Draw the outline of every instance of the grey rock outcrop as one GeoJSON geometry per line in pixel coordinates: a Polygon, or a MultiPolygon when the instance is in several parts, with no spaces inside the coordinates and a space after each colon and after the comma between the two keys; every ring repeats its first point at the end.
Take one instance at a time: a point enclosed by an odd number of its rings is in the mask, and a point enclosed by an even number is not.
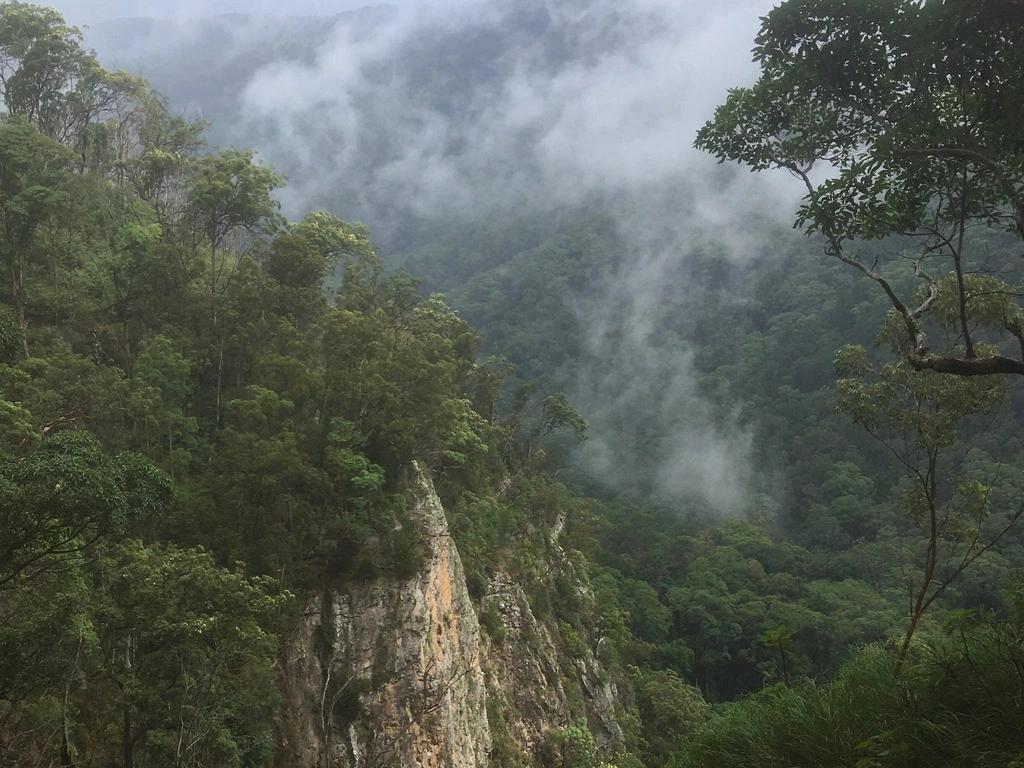
{"type": "Polygon", "coordinates": [[[537,755],[549,731],[561,729],[573,724],[575,718],[585,715],[590,729],[604,746],[613,748],[623,742],[623,732],[616,718],[617,691],[592,654],[582,658],[569,658],[561,648],[557,631],[537,619],[522,588],[504,574],[498,573],[491,578],[484,604],[493,604],[501,621],[504,637],[501,643],[485,640],[484,664],[489,696],[500,704],[510,736],[526,755],[537,755]]]}
{"type": "MultiPolygon", "coordinates": [[[[542,764],[547,737],[584,717],[605,753],[612,754],[624,738],[616,717],[616,691],[591,652],[578,659],[567,652],[557,626],[537,619],[521,586],[503,572],[491,575],[479,607],[470,598],[460,557],[449,533],[444,511],[427,475],[417,472],[416,503],[409,518],[423,536],[425,560],[417,576],[407,580],[384,578],[323,591],[313,600],[283,649],[280,660],[282,703],[277,720],[277,768],[479,768],[503,764],[510,751],[517,755],[514,765],[542,764]],[[476,609],[494,613],[500,621],[501,639],[481,634],[476,609]]],[[[553,557],[565,557],[555,541],[553,557]]]]}
{"type": "Polygon", "coordinates": [[[469,598],[460,557],[450,537],[442,506],[428,478],[418,473],[417,501],[411,516],[425,540],[426,562],[418,577],[405,581],[383,578],[335,592],[327,589],[311,604],[281,656],[284,704],[279,717],[278,765],[311,768],[474,768],[487,765],[490,743],[477,614],[469,598]]]}

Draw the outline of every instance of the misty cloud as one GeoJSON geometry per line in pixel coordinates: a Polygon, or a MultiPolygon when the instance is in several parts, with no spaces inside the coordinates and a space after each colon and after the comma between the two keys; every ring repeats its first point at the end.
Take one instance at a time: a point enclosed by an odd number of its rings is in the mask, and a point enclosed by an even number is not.
{"type": "Polygon", "coordinates": [[[721,515],[741,515],[750,507],[754,457],[753,425],[741,423],[737,413],[719,411],[697,387],[696,351],[676,329],[686,324],[686,312],[708,300],[689,279],[696,259],[721,258],[737,268],[729,270],[735,276],[720,288],[725,303],[745,301],[751,286],[744,285],[741,266],[760,253],[792,208],[780,209],[793,199],[784,186],[766,201],[754,196],[766,190],[756,185],[751,191],[737,182],[748,175],[733,169],[719,179],[711,168],[700,176],[706,184],[696,188],[683,182],[645,190],[618,209],[618,227],[626,248],[616,271],[573,305],[588,351],[572,397],[593,422],[592,438],[580,450],[581,457],[611,488],[636,489],[640,495],[671,503],[697,497],[721,515]],[[652,485],[637,489],[642,478],[652,485]]]}
{"type": "Polygon", "coordinates": [[[367,221],[382,238],[410,217],[540,214],[565,206],[605,206],[613,212],[625,241],[630,243],[613,278],[564,298],[575,310],[587,353],[573,397],[595,424],[583,455],[599,476],[626,487],[643,463],[655,462],[656,493],[671,499],[699,496],[724,514],[738,513],[745,504],[752,459],[751,431],[728,414],[717,413],[694,387],[693,350],[679,338],[664,338],[664,312],[686,299],[688,255],[705,248],[741,264],[762,249],[766,222],[789,221],[802,190],[798,184],[726,168],[692,149],[693,136],[732,86],[756,78],[749,51],[761,17],[772,8],[772,0],[742,0],[725,6],[694,0],[498,0],[477,2],[446,1],[403,5],[384,13],[361,13],[292,22],[292,35],[308,42],[273,54],[273,23],[256,20],[207,28],[228,36],[221,55],[232,59],[230,92],[206,94],[198,105],[207,116],[226,121],[232,142],[254,146],[290,178],[282,199],[289,214],[318,206],[367,221]],[[657,457],[643,457],[644,434],[629,424],[629,413],[642,409],[658,414],[657,457]]]}
{"type": "Polygon", "coordinates": [[[439,3],[401,9],[387,23],[368,30],[340,22],[310,62],[275,63],[254,73],[241,99],[247,133],[256,142],[270,142],[271,152],[296,181],[296,206],[339,201],[363,212],[405,208],[422,215],[518,206],[541,200],[545,204],[574,204],[591,197],[628,193],[687,175],[703,176],[714,163],[690,148],[694,134],[730,85],[753,78],[748,52],[761,15],[772,4],[755,0],[715,8],[701,2],[552,2],[439,3]]]}
{"type": "Polygon", "coordinates": [[[755,78],[748,49],[769,2],[754,0],[719,7],[700,2],[535,2],[433,5],[400,11],[387,23],[366,31],[340,24],[310,62],[261,69],[245,88],[243,112],[256,139],[274,138],[269,147],[287,146],[283,161],[295,179],[289,201],[298,208],[319,205],[355,210],[387,229],[390,216],[482,215],[610,201],[629,247],[612,279],[564,298],[575,305],[587,355],[572,397],[593,422],[592,437],[580,455],[612,487],[629,487],[654,462],[652,494],[672,501],[697,496],[724,515],[743,512],[752,465],[752,431],[714,408],[696,391],[691,349],[679,339],[663,338],[663,309],[685,293],[687,257],[696,248],[712,247],[726,258],[745,261],[760,249],[766,222],[790,217],[800,188],[721,167],[691,148],[692,138],[730,86],[755,78]],[[657,413],[657,434],[645,434],[629,414],[657,413]]]}

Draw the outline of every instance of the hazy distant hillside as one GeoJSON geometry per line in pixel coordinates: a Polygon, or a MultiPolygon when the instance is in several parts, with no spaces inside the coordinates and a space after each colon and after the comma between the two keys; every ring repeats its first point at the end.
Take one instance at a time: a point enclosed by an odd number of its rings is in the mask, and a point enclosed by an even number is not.
{"type": "Polygon", "coordinates": [[[517,0],[491,0],[476,4],[430,4],[415,8],[372,7],[327,18],[260,18],[235,14],[186,23],[126,20],[97,25],[86,36],[106,66],[127,68],[145,75],[179,107],[215,120],[214,141],[254,146],[291,179],[284,200],[293,209],[308,205],[328,206],[372,223],[380,233],[405,224],[410,216],[458,215],[529,210],[542,211],[677,181],[692,174],[695,163],[705,172],[714,165],[690,149],[691,136],[725,86],[747,68],[742,58],[708,71],[708,55],[722,53],[721,30],[734,36],[767,3],[750,0],[729,11],[713,13],[698,3],[517,0]]]}
{"type": "Polygon", "coordinates": [[[385,6],[340,14],[332,17],[265,17],[234,13],[183,22],[149,18],[122,18],[90,26],[84,30],[87,45],[95,49],[106,68],[127,70],[144,76],[178,108],[201,114],[212,122],[212,134],[227,141],[237,141],[244,91],[254,74],[262,68],[292,62],[310,64],[315,60],[317,48],[327,42],[338,24],[350,25],[355,29],[381,23],[393,15],[393,9],[385,6]]]}
{"type": "MultiPolygon", "coordinates": [[[[746,48],[765,0],[745,0],[723,11],[698,2],[577,0],[488,0],[479,4],[433,3],[410,8],[376,7],[330,17],[272,19],[232,14],[183,24],[130,19],[98,25],[87,36],[105,65],[138,71],[169,96],[174,106],[213,120],[212,143],[252,146],[289,179],[282,196],[286,214],[318,206],[367,223],[387,257],[426,278],[425,289],[441,289],[484,333],[487,351],[506,355],[519,365],[521,374],[567,390],[594,424],[590,446],[622,468],[643,465],[670,480],[650,482],[657,493],[707,496],[722,476],[749,477],[750,432],[701,395],[694,379],[695,336],[665,319],[686,314],[707,281],[690,279],[708,253],[733,265],[747,264],[764,249],[766,233],[779,213],[789,217],[794,195],[784,187],[714,163],[691,148],[691,138],[725,90],[748,71],[746,48]],[[681,447],[695,442],[715,446],[699,459],[700,472],[677,481],[681,447]],[[611,412],[658,424],[659,436],[622,441],[622,421],[611,412]]],[[[735,507],[746,489],[742,479],[731,497],[715,497],[717,506],[735,507]]],[[[725,304],[747,300],[745,287],[721,298],[725,304]]]]}

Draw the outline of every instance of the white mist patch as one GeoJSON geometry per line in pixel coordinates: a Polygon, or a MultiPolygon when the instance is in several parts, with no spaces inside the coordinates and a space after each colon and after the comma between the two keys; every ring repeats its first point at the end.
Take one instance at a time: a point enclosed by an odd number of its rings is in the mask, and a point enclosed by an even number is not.
{"type": "Polygon", "coordinates": [[[628,193],[688,175],[707,164],[691,146],[696,131],[734,83],[752,80],[756,72],[748,53],[761,15],[772,7],[770,0],[745,0],[722,8],[693,1],[571,2],[520,0],[471,4],[448,1],[401,7],[373,28],[340,19],[328,42],[315,50],[312,63],[265,66],[253,74],[242,95],[245,130],[258,143],[268,143],[297,188],[290,192],[297,207],[343,202],[364,213],[390,209],[434,216],[511,209],[526,204],[572,205],[598,194],[628,193]]]}
{"type": "MultiPolygon", "coordinates": [[[[611,489],[638,489],[638,494],[674,504],[699,498],[719,516],[742,516],[760,503],[752,488],[754,424],[742,423],[737,413],[718,409],[697,387],[696,350],[676,328],[686,324],[673,321],[707,299],[689,279],[691,271],[718,259],[738,268],[764,252],[772,230],[787,229],[800,194],[800,183],[787,177],[756,177],[729,166],[718,166],[707,158],[699,173],[700,186],[684,180],[647,188],[616,208],[617,229],[625,245],[616,271],[573,305],[585,344],[585,364],[572,397],[592,421],[591,438],[581,449],[578,457],[611,489]]],[[[735,306],[748,300],[750,286],[735,280],[717,289],[721,302],[735,306]]],[[[726,365],[735,361],[723,358],[717,364],[726,365]]]]}
{"type": "MultiPolygon", "coordinates": [[[[752,431],[731,416],[719,414],[697,388],[693,348],[679,336],[666,330],[666,308],[694,303],[678,280],[699,237],[694,227],[691,242],[685,244],[679,231],[667,230],[660,248],[636,234],[636,246],[624,255],[618,272],[605,281],[591,297],[578,302],[576,314],[585,339],[585,361],[573,399],[591,420],[591,439],[580,448],[579,458],[594,476],[608,487],[671,503],[700,498],[720,516],[740,516],[747,505],[751,471],[752,431]]],[[[636,221],[619,224],[626,232],[636,221]]]]}
{"type": "MultiPolygon", "coordinates": [[[[272,16],[330,14],[345,10],[361,8],[366,4],[360,0],[288,0],[287,5],[278,0],[61,0],[58,9],[69,22],[76,24],[93,24],[117,19],[140,18],[166,19],[182,22],[191,21],[221,14],[254,14],[272,16]]],[[[393,5],[404,0],[394,0],[393,5]]]]}
{"type": "Polygon", "coordinates": [[[662,461],[657,474],[658,487],[665,496],[673,499],[697,494],[723,515],[740,516],[745,512],[749,499],[749,487],[751,467],[752,434],[748,429],[729,434],[723,434],[710,425],[704,429],[684,429],[679,434],[679,444],[662,461]]]}

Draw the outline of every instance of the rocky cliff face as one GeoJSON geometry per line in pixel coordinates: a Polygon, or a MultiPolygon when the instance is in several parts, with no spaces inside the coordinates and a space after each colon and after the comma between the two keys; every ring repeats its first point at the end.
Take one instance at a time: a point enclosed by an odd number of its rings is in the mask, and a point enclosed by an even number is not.
{"type": "Polygon", "coordinates": [[[623,741],[623,732],[617,721],[615,708],[617,695],[614,687],[591,654],[571,659],[560,647],[563,641],[548,625],[537,620],[521,587],[502,574],[496,574],[490,581],[484,604],[493,604],[499,615],[504,636],[500,641],[486,638],[483,661],[492,716],[500,717],[503,722],[499,726],[517,749],[525,755],[542,757],[545,738],[551,731],[566,728],[580,718],[585,718],[591,731],[599,737],[600,746],[612,749],[623,741]]]}
{"type": "Polygon", "coordinates": [[[413,522],[421,529],[427,558],[419,577],[404,582],[386,578],[352,586],[343,592],[326,591],[310,606],[282,655],[284,705],[280,715],[279,765],[309,768],[380,768],[396,765],[423,768],[469,768],[486,765],[491,746],[477,616],[467,591],[461,561],[448,532],[443,510],[430,481],[420,473],[413,522]]]}
{"type": "Polygon", "coordinates": [[[614,692],[592,658],[571,661],[559,653],[557,636],[533,615],[525,595],[516,584],[500,573],[493,578],[481,609],[492,603],[500,618],[504,636],[501,641],[481,636],[476,607],[468,594],[461,559],[449,534],[443,508],[428,477],[419,472],[416,504],[411,517],[423,536],[426,559],[418,576],[409,580],[381,579],[349,586],[342,591],[324,590],[309,606],[281,655],[282,704],[278,720],[278,768],[475,768],[503,764],[510,751],[528,761],[539,750],[548,731],[566,727],[578,716],[590,715],[591,728],[610,743],[622,738],[614,713],[614,692]]]}

